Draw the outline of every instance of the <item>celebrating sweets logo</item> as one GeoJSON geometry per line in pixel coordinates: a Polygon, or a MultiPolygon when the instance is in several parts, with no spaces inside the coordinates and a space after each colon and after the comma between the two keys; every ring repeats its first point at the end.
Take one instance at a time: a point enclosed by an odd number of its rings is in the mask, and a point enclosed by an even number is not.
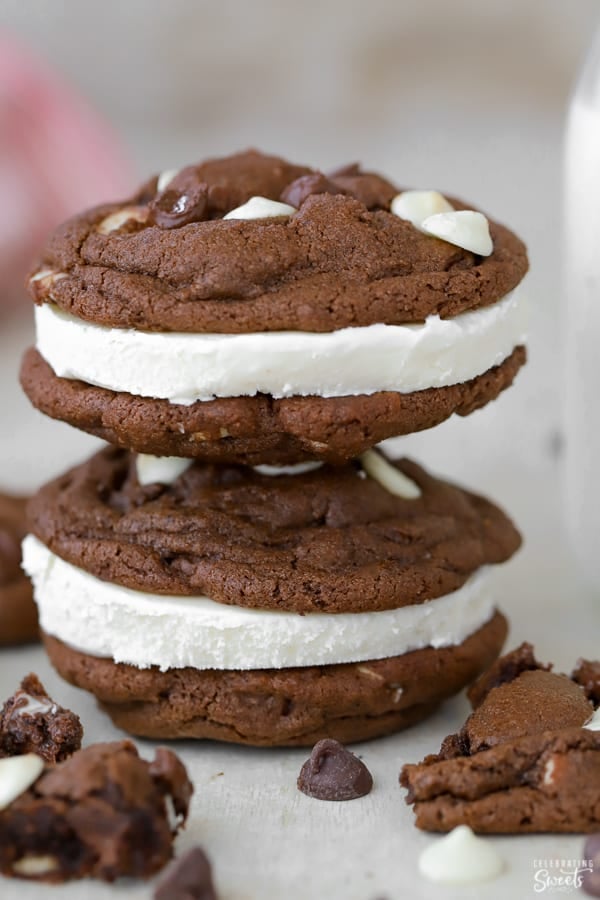
{"type": "Polygon", "coordinates": [[[534,871],[534,892],[539,893],[568,893],[581,887],[584,881],[585,874],[593,872],[593,861],[582,859],[562,859],[557,858],[545,860],[534,859],[533,863],[534,871]]]}

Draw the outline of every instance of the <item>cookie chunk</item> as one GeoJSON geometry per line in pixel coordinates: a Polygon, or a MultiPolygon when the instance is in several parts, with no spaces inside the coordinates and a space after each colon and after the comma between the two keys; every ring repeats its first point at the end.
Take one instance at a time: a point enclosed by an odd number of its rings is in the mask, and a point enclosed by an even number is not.
{"type": "Polygon", "coordinates": [[[78,878],[92,877],[111,882],[120,877],[148,878],[162,868],[171,857],[174,836],[185,821],[193,788],[183,765],[175,754],[163,748],[157,749],[154,760],[149,763],[142,759],[130,741],[92,745],[79,751],[66,761],[45,770],[33,785],[0,812],[0,871],[7,876],[57,883],[78,878]],[[169,804],[173,806],[175,821],[169,820],[169,804]]]}
{"type": "Polygon", "coordinates": [[[39,638],[37,612],[33,601],[31,585],[21,568],[21,542],[26,533],[25,516],[26,498],[0,494],[0,645],[15,645],[35,641],[39,638]]]}
{"type": "Polygon", "coordinates": [[[497,662],[471,693],[478,704],[460,732],[445,739],[438,755],[427,756],[422,763],[405,765],[399,780],[408,791],[407,802],[414,805],[417,826],[426,830],[447,831],[463,823],[481,833],[552,832],[586,832],[599,830],[600,819],[600,735],[592,721],[594,706],[576,682],[537,663],[530,645],[524,645],[497,662]]]}
{"type": "Polygon", "coordinates": [[[80,749],[83,733],[83,729],[78,716],[55,703],[49,696],[36,675],[30,674],[22,680],[20,687],[13,696],[6,701],[0,713],[0,757],[4,757],[30,753],[35,753],[49,763],[61,762],[80,749]]]}
{"type": "Polygon", "coordinates": [[[454,199],[440,198],[452,228],[439,230],[429,219],[419,222],[396,201],[406,194],[382,176],[356,168],[326,174],[253,151],[160,174],[125,203],[104,206],[79,215],[56,230],[28,284],[36,306],[37,345],[25,355],[21,376],[25,391],[38,409],[120,446],[146,453],[197,458],[213,462],[282,464],[310,458],[342,463],[386,438],[432,427],[455,413],[465,415],[493,400],[512,380],[525,359],[526,302],[517,288],[528,267],[525,247],[513,233],[454,199]],[[467,220],[484,231],[484,241],[458,237],[467,220]]]}

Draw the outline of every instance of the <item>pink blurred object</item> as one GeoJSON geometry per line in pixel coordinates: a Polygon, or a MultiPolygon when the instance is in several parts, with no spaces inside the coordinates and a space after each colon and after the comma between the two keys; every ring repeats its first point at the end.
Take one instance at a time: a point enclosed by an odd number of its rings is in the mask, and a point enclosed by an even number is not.
{"type": "Polygon", "coordinates": [[[95,111],[67,84],[41,60],[21,46],[10,36],[0,33],[0,313],[15,299],[22,298],[24,277],[49,231],[61,221],[81,209],[94,204],[127,196],[132,188],[131,168],[116,137],[95,111]]]}

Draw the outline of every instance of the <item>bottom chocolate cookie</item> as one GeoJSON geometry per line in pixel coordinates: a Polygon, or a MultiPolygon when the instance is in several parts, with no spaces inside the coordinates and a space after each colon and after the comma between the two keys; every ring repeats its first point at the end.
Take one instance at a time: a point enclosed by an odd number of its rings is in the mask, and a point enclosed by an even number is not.
{"type": "Polygon", "coordinates": [[[291,464],[306,460],[326,460],[337,464],[345,462],[386,439],[434,427],[455,413],[465,416],[489,403],[511,384],[526,358],[525,347],[519,346],[500,364],[466,382],[439,388],[432,388],[405,394],[385,390],[368,395],[336,397],[301,396],[274,399],[268,395],[221,398],[185,406],[157,399],[116,392],[80,381],[58,377],[36,349],[30,348],[25,355],[21,371],[21,384],[34,406],[50,417],[65,421],[112,444],[148,454],[197,458],[209,462],[291,464]]]}
{"type": "Polygon", "coordinates": [[[507,633],[507,620],[497,611],[489,621],[459,645],[436,649],[430,647],[387,659],[327,666],[246,671],[183,669],[142,669],[81,653],[48,634],[42,634],[49,658],[63,679],[93,693],[117,726],[137,736],[161,740],[180,738],[212,739],[257,746],[304,746],[326,737],[345,742],[368,740],[406,728],[429,715],[441,701],[458,692],[492,663],[500,651],[507,633]]]}
{"type": "Polygon", "coordinates": [[[26,498],[0,494],[0,646],[16,645],[38,640],[38,620],[36,607],[33,600],[31,583],[21,570],[21,542],[26,533],[25,522],[25,514],[26,498]]]}

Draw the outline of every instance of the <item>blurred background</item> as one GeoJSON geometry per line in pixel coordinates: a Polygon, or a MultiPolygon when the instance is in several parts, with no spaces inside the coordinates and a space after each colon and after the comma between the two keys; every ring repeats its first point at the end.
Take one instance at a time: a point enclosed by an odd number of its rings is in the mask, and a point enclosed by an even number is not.
{"type": "MultiPolygon", "coordinates": [[[[323,168],[358,160],[389,175],[401,185],[444,190],[466,198],[522,234],[530,249],[532,269],[526,286],[532,300],[530,364],[518,378],[515,389],[467,421],[455,421],[399,444],[442,472],[504,497],[518,515],[527,515],[524,480],[553,472],[562,442],[557,397],[561,379],[561,159],[565,110],[572,84],[600,12],[597,0],[576,0],[567,6],[559,0],[489,0],[485,3],[437,0],[348,2],[343,0],[308,0],[293,4],[271,0],[204,2],[200,0],[105,0],[101,3],[67,0],[0,0],[0,33],[5,48],[15,40],[37,64],[51,67],[57,77],[58,107],[67,84],[85,103],[85,127],[78,123],[84,106],[73,112],[70,125],[40,125],[46,103],[30,91],[28,133],[50,170],[31,180],[33,195],[27,201],[46,229],[73,209],[116,193],[152,172],[251,145],[323,168]]],[[[0,319],[4,416],[0,445],[6,479],[17,487],[30,487],[86,452],[92,441],[31,411],[15,385],[15,373],[21,349],[28,340],[29,303],[19,302],[27,324],[13,316],[0,319]]],[[[0,236],[14,240],[24,200],[6,186],[13,178],[6,134],[11,109],[10,78],[4,73],[0,91],[0,158],[3,162],[0,236]]],[[[31,255],[40,230],[25,225],[31,255]]],[[[46,69],[40,80],[48,88],[51,74],[46,69]]]]}

